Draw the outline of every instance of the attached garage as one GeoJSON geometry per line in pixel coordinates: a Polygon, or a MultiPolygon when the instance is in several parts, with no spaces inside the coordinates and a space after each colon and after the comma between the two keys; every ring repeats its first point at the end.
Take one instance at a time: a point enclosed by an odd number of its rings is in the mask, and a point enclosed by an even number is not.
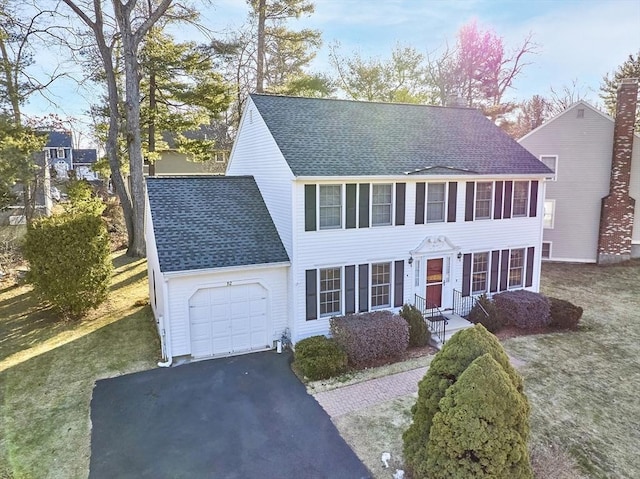
{"type": "Polygon", "coordinates": [[[264,349],[271,346],[267,309],[268,291],[258,283],[240,285],[199,289],[189,300],[189,310],[191,355],[196,358],[237,353],[264,349]]]}
{"type": "Polygon", "coordinates": [[[162,344],[163,355],[170,365],[173,358],[186,356],[196,359],[219,357],[268,349],[289,329],[287,280],[289,273],[289,259],[257,187],[252,177],[217,177],[151,178],[147,179],[147,218],[146,233],[151,305],[155,315],[162,344]]]}

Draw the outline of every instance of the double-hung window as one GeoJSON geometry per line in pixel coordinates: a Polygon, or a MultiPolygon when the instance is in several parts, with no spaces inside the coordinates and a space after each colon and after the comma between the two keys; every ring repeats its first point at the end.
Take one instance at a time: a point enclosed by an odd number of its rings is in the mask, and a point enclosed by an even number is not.
{"type": "Polygon", "coordinates": [[[479,294],[487,291],[489,264],[489,253],[487,252],[473,254],[472,268],[471,290],[472,294],[479,294]]]}
{"type": "Polygon", "coordinates": [[[341,268],[337,267],[338,268],[332,268],[320,269],[320,296],[319,300],[320,306],[320,316],[328,316],[341,313],[341,268]]]}
{"type": "Polygon", "coordinates": [[[512,216],[516,217],[520,217],[527,216],[528,212],[529,185],[529,181],[515,181],[513,185],[513,201],[512,216]]]}
{"type": "Polygon", "coordinates": [[[557,176],[558,156],[556,155],[543,155],[540,157],[540,161],[546,166],[553,171],[554,175],[551,181],[557,181],[557,176]]]}
{"type": "Polygon", "coordinates": [[[426,220],[427,223],[441,222],[445,222],[445,205],[446,187],[445,183],[427,183],[427,197],[426,220]]]}
{"type": "Polygon", "coordinates": [[[392,225],[392,203],[393,189],[392,184],[372,184],[372,205],[371,209],[372,213],[372,226],[392,225]]]}
{"type": "Polygon", "coordinates": [[[338,229],[342,227],[342,185],[320,185],[319,190],[319,229],[338,229]]]}
{"type": "Polygon", "coordinates": [[[509,288],[523,287],[524,269],[524,261],[525,249],[514,249],[510,251],[509,268],[509,275],[508,282],[509,288]]]}
{"type": "Polygon", "coordinates": [[[65,158],[65,152],[64,148],[57,148],[57,158],[65,158]]]}
{"type": "Polygon", "coordinates": [[[391,263],[375,263],[371,265],[371,308],[391,307],[390,297],[391,285],[391,263]]]}
{"type": "Polygon", "coordinates": [[[475,219],[490,219],[491,215],[493,190],[493,182],[479,182],[476,184],[475,207],[475,219]]]}
{"type": "Polygon", "coordinates": [[[546,229],[553,229],[554,227],[555,200],[551,199],[552,200],[544,200],[543,226],[546,229]]]}

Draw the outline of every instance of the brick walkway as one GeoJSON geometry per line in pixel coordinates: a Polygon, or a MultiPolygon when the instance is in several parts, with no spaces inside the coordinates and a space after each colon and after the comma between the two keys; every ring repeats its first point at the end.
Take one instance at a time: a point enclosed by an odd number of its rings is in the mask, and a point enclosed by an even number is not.
{"type": "Polygon", "coordinates": [[[427,367],[423,367],[412,370],[354,384],[329,391],[321,392],[313,395],[318,402],[331,417],[337,417],[401,396],[417,392],[419,382],[426,372],[427,367]]]}

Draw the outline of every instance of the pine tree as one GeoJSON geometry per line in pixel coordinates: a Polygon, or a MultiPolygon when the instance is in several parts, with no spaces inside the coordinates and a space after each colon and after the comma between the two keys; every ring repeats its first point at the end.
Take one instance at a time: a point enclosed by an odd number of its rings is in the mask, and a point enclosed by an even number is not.
{"type": "MultiPolygon", "coordinates": [[[[635,56],[631,54],[626,61],[617,68],[617,70],[610,75],[606,74],[603,78],[600,88],[600,96],[604,101],[607,111],[610,115],[615,117],[617,102],[617,90],[621,80],[627,78],[635,78],[640,79],[640,49],[635,56]]],[[[640,132],[640,103],[638,101],[635,128],[636,132],[640,132]]]]}

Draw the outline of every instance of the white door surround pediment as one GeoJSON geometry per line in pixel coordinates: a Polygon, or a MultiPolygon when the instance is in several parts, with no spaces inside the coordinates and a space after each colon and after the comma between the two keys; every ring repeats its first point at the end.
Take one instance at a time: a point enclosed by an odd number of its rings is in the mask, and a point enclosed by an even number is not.
{"type": "Polygon", "coordinates": [[[410,255],[413,257],[419,257],[437,253],[452,253],[457,252],[461,249],[452,243],[445,235],[435,235],[433,236],[427,236],[415,249],[410,251],[410,255]]]}

